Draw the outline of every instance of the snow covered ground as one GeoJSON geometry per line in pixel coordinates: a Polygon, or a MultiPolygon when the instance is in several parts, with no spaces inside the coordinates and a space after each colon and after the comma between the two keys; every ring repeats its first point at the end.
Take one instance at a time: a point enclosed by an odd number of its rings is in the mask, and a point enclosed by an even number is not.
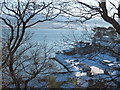
{"type": "MultiPolygon", "coordinates": [[[[64,64],[71,72],[72,70],[72,75],[76,77],[78,82],[77,84],[81,87],[87,87],[91,85],[93,85],[98,81],[102,81],[105,85],[116,86],[119,81],[120,83],[120,63],[119,56],[114,55],[100,47],[98,48],[100,49],[93,50],[93,52],[88,54],[88,53],[85,53],[84,55],[79,53],[75,51],[79,49],[84,51],[82,52],[86,52],[82,49],[84,49],[84,47],[86,47],[90,46],[92,51],[92,47],[93,48],[94,48],[94,44],[90,45],[91,44],[85,43],[84,42],[79,45],[77,45],[77,49],[73,48],[72,49],[64,50],[61,52],[57,53],[55,58],[60,62],[64,64]],[[116,81],[113,81],[114,80],[116,81]]],[[[112,43],[112,41],[109,41],[113,44],[108,44],[109,42],[103,41],[103,44],[102,41],[101,43],[102,39],[97,39],[103,47],[111,47],[115,45],[116,43],[112,43]]],[[[109,40],[110,37],[108,35],[106,40],[109,40]]],[[[117,43],[118,44],[114,47],[119,49],[119,47],[115,47],[120,43],[117,43]]],[[[119,50],[116,50],[112,49],[117,52],[119,50]]],[[[88,51],[89,52],[90,49],[87,49],[88,51]]],[[[62,80],[65,78],[61,78],[62,80]]],[[[99,42],[94,42],[97,43],[99,42]]],[[[102,38],[104,38],[103,36],[102,38]]]]}
{"type": "MultiPolygon", "coordinates": [[[[78,78],[78,82],[80,82],[77,84],[80,84],[81,80],[83,83],[83,78],[86,82],[87,84],[88,82],[88,80],[94,79],[94,80],[98,79],[97,80],[103,79],[107,80],[111,80],[111,77],[110,76],[105,74],[105,71],[109,72],[112,76],[113,77],[119,74],[120,76],[120,72],[117,70],[113,70],[114,67],[118,67],[119,69],[120,65],[120,62],[116,62],[116,58],[109,56],[104,54],[104,56],[103,58],[103,54],[99,54],[99,55],[94,58],[96,59],[90,60],[92,59],[88,59],[87,55],[84,57],[78,54],[72,55],[64,55],[64,53],[59,53],[61,54],[57,54],[55,58],[61,62],[66,66],[67,66],[67,69],[68,67],[70,71],[74,71],[74,76],[78,78]],[[87,71],[90,71],[91,75],[92,76],[89,76],[89,72],[87,71]],[[102,57],[102,59],[97,59],[101,57],[102,57]],[[112,67],[112,71],[111,69],[112,67]]],[[[89,85],[84,83],[85,84],[80,87],[86,87],[89,85]]],[[[61,75],[61,80],[64,80],[64,77],[63,79],[61,75]]],[[[115,85],[114,83],[113,85],[115,85]]]]}

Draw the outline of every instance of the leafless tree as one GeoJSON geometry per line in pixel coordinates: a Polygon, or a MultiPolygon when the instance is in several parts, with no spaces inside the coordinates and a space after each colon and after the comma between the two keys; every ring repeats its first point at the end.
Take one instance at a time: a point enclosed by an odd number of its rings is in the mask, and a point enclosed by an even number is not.
{"type": "MultiPolygon", "coordinates": [[[[72,17],[76,18],[72,20],[68,19],[69,20],[65,22],[80,22],[84,23],[86,21],[96,17],[100,17],[105,21],[111,24],[111,25],[115,28],[111,30],[114,32],[110,33],[113,35],[108,34],[109,37],[113,38],[113,40],[110,40],[110,41],[106,39],[106,41],[104,40],[99,38],[100,41],[103,42],[109,42],[109,44],[110,45],[106,46],[101,45],[101,43],[97,44],[99,43],[94,42],[91,44],[95,44],[97,48],[98,47],[102,49],[104,49],[104,53],[107,52],[105,53],[109,52],[113,54],[115,58],[116,57],[119,58],[120,52],[119,53],[120,45],[119,47],[120,39],[119,41],[120,27],[120,22],[119,24],[120,16],[120,5],[118,1],[119,6],[118,4],[118,6],[113,3],[115,2],[108,1],[111,6],[110,7],[106,5],[106,0],[102,0],[99,2],[98,0],[98,6],[97,6],[83,2],[79,0],[70,0],[62,2],[63,7],[61,11],[65,14],[66,14],[71,17],[72,17]],[[115,49],[116,47],[116,51],[115,49]],[[116,38],[118,39],[115,39],[116,38]]],[[[109,32],[109,29],[105,28],[107,29],[104,28],[102,32],[102,28],[101,30],[101,34],[103,34],[106,32],[109,32]]],[[[112,79],[116,84],[117,82],[118,88],[120,84],[120,83],[116,81],[116,80],[112,78],[112,79]]],[[[97,52],[93,57],[99,54],[97,52]]],[[[98,35],[100,35],[100,33],[97,32],[98,35]]],[[[68,38],[67,38],[68,40],[70,39],[68,38]]],[[[111,78],[110,74],[109,75],[111,78]]],[[[102,36],[100,37],[102,38],[102,36]]],[[[96,38],[95,36],[94,38],[96,38]]],[[[90,58],[89,56],[88,58],[90,58]]],[[[59,11],[59,8],[58,9],[59,11]]]]}
{"type": "Polygon", "coordinates": [[[82,22],[82,23],[93,18],[97,16],[98,17],[102,17],[104,20],[105,21],[111,24],[115,29],[118,34],[120,34],[120,25],[118,21],[119,18],[120,20],[120,3],[117,7],[113,2],[109,1],[109,2],[111,5],[111,7],[108,7],[106,4],[106,0],[101,0],[101,2],[98,1],[98,5],[97,6],[90,4],[83,2],[85,1],[75,0],[69,0],[62,2],[61,6],[62,5],[63,6],[62,11],[64,13],[71,16],[75,17],[77,18],[73,20],[69,20],[69,22],[71,21],[75,21],[82,22]]]}
{"type": "MultiPolygon", "coordinates": [[[[20,88],[22,82],[23,84],[24,82],[24,87],[26,90],[28,82],[36,77],[39,73],[45,71],[49,66],[47,59],[48,61],[48,53],[51,51],[47,51],[46,46],[39,46],[35,44],[35,45],[27,41],[29,41],[31,37],[31,35],[29,34],[27,34],[27,29],[37,24],[42,22],[49,21],[55,18],[59,15],[60,11],[56,12],[54,12],[54,10],[52,6],[53,1],[48,3],[42,2],[38,3],[29,1],[24,2],[17,0],[14,2],[8,2],[5,0],[1,4],[1,13],[0,18],[5,26],[3,32],[2,39],[3,43],[2,62],[3,73],[6,79],[8,78],[10,82],[11,83],[17,87],[15,88],[20,88]],[[44,55],[42,56],[40,56],[41,52],[40,52],[41,50],[44,55]],[[37,19],[34,18],[37,16],[37,19]],[[24,72],[24,76],[23,74],[24,72]]],[[[3,81],[4,83],[4,78],[3,81]]]]}
{"type": "MultiPolygon", "coordinates": [[[[18,87],[26,88],[24,89],[28,88],[28,83],[36,78],[40,78],[42,74],[46,73],[46,74],[51,72],[53,71],[49,71],[53,69],[54,65],[54,63],[49,59],[51,55],[50,55],[52,51],[50,51],[54,48],[52,47],[47,47],[47,44],[43,43],[38,45],[37,44],[33,44],[33,42],[27,41],[29,42],[25,41],[28,43],[25,43],[22,45],[21,46],[16,52],[14,56],[14,58],[13,69],[16,76],[13,78],[16,78],[17,84],[21,85],[18,87]]],[[[13,84],[14,86],[14,82],[11,78],[11,76],[8,66],[10,64],[8,64],[4,67],[3,68],[3,86],[5,87],[9,86],[13,84]],[[7,83],[6,85],[4,84],[7,83]]],[[[27,37],[28,39],[28,36],[27,37]]]]}

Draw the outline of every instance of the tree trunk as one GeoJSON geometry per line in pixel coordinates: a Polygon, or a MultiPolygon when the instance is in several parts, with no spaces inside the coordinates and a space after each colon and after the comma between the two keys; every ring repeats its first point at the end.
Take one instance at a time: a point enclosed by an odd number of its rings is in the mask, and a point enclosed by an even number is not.
{"type": "MultiPolygon", "coordinates": [[[[120,34],[120,26],[119,22],[117,22],[114,18],[110,17],[109,17],[107,8],[106,7],[106,2],[101,2],[100,6],[102,10],[100,13],[102,18],[107,22],[111,24],[116,30],[117,33],[120,34]]],[[[120,6],[119,4],[118,11],[118,18],[120,18],[120,11],[119,8],[120,10],[120,6]]]]}
{"type": "Polygon", "coordinates": [[[9,68],[11,76],[12,79],[17,89],[18,90],[20,89],[20,84],[15,73],[13,69],[14,57],[11,51],[10,53],[10,57],[9,68]]]}
{"type": "Polygon", "coordinates": [[[28,82],[25,81],[24,84],[24,90],[27,90],[28,86],[28,82]]]}

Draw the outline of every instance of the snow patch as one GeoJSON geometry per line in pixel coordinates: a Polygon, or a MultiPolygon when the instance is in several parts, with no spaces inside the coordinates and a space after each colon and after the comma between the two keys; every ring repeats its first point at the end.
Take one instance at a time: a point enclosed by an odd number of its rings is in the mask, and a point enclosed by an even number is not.
{"type": "Polygon", "coordinates": [[[93,66],[89,67],[91,68],[91,73],[93,73],[93,75],[100,74],[104,74],[104,71],[101,69],[97,67],[93,66]]]}

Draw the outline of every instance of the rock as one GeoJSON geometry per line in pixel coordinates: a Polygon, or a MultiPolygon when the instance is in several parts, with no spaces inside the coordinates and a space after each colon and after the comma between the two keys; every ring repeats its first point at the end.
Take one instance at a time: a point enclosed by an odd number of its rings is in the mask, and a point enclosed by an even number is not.
{"type": "Polygon", "coordinates": [[[63,50],[63,53],[66,55],[72,55],[76,54],[75,51],[75,49],[71,49],[67,50],[63,50]]]}

